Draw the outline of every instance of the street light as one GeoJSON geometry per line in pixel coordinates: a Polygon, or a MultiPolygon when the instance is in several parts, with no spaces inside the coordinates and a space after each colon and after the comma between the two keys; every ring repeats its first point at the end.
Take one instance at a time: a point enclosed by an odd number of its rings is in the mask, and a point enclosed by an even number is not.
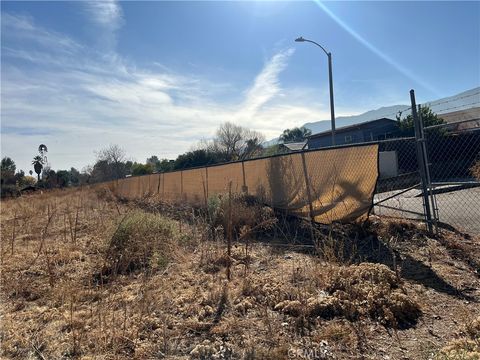
{"type": "Polygon", "coordinates": [[[332,145],[335,145],[335,114],[334,107],[333,86],[332,63],[332,57],[331,53],[325,50],[325,48],[316,42],[311,40],[306,39],[302,37],[300,37],[294,40],[297,42],[309,42],[314,44],[321,48],[328,58],[329,76],[330,101],[331,118],[332,138],[332,145]]]}

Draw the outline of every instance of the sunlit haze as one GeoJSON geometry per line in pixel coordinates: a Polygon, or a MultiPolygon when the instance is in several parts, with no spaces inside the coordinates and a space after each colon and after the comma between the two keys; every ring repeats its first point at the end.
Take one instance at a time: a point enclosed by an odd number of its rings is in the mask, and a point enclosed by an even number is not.
{"type": "Polygon", "coordinates": [[[230,121],[264,133],[267,139],[278,136],[284,129],[329,118],[327,58],[323,52],[311,44],[293,42],[299,35],[317,41],[333,53],[333,75],[337,116],[357,114],[384,106],[409,104],[408,90],[415,88],[419,101],[430,101],[480,86],[480,47],[479,2],[117,2],[1,2],[1,152],[15,160],[18,169],[29,171],[39,143],[47,144],[49,162],[54,169],[75,167],[79,169],[94,162],[96,151],[109,144],[120,144],[133,160],[144,162],[151,155],[172,159],[203,138],[211,138],[220,123],[230,121]]]}

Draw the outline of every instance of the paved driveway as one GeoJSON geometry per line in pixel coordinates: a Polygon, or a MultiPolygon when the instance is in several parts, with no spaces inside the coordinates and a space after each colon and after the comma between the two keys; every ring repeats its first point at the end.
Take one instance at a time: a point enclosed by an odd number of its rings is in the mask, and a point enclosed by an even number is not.
{"type": "MultiPolygon", "coordinates": [[[[436,195],[439,217],[440,221],[453,226],[459,230],[472,234],[480,235],[480,187],[453,191],[436,195]]],[[[416,197],[420,192],[417,190],[412,190],[405,193],[374,207],[374,213],[378,215],[383,215],[415,219],[423,219],[423,204],[422,197],[416,197]]],[[[375,194],[375,202],[388,197],[399,191],[375,194]]]]}

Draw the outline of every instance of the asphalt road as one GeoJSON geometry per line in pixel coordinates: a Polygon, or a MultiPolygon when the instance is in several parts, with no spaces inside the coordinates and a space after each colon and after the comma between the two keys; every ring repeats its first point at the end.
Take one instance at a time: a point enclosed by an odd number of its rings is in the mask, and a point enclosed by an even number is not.
{"type": "MultiPolygon", "coordinates": [[[[452,226],[461,231],[471,234],[480,235],[480,187],[453,191],[436,195],[439,216],[439,220],[452,226]]],[[[407,218],[412,219],[423,219],[423,204],[422,197],[416,197],[420,192],[417,190],[412,190],[386,201],[378,206],[374,206],[374,213],[378,215],[382,215],[407,218]]],[[[375,194],[375,202],[399,192],[400,191],[375,194]]]]}

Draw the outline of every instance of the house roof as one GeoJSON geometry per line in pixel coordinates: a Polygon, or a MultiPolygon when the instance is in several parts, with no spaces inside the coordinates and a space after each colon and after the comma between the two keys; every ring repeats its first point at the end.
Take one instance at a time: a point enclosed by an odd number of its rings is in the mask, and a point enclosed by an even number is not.
{"type": "Polygon", "coordinates": [[[307,141],[303,141],[305,142],[300,142],[284,143],[282,144],[290,150],[293,151],[300,151],[304,149],[307,143],[307,141]]]}
{"type": "Polygon", "coordinates": [[[480,107],[472,107],[472,108],[456,111],[447,113],[439,114],[438,113],[438,117],[449,123],[461,121],[474,120],[480,120],[480,107]]]}
{"type": "MultiPolygon", "coordinates": [[[[355,129],[359,129],[375,123],[378,122],[383,122],[387,121],[388,122],[395,123],[396,125],[396,120],[394,120],[387,118],[379,118],[381,119],[377,119],[364,122],[350,125],[337,128],[336,129],[335,131],[337,134],[355,129]]],[[[328,130],[318,133],[314,134],[309,137],[309,139],[323,136],[331,134],[332,130],[328,130]]]]}

